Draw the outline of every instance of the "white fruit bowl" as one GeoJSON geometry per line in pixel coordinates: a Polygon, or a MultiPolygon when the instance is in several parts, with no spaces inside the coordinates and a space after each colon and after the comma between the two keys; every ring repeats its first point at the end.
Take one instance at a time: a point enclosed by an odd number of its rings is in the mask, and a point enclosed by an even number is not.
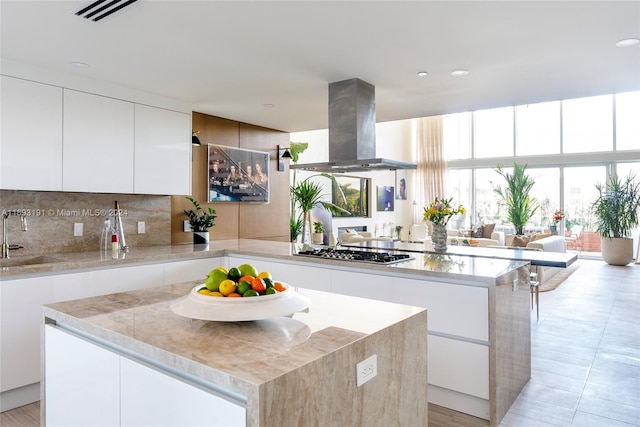
{"type": "Polygon", "coordinates": [[[226,322],[259,320],[290,315],[308,308],[310,303],[309,299],[297,292],[287,284],[283,284],[286,289],[282,292],[270,295],[263,295],[255,297],[241,297],[235,298],[207,296],[197,292],[206,285],[198,284],[186,295],[172,302],[170,307],[175,314],[194,319],[226,322]]]}

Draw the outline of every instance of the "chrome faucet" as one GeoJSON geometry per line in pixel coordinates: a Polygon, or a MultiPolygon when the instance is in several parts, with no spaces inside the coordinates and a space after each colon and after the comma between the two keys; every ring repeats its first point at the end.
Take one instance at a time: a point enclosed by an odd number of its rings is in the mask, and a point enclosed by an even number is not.
{"type": "Polygon", "coordinates": [[[7,223],[8,217],[13,215],[20,217],[22,231],[27,231],[27,223],[26,218],[23,214],[14,212],[7,212],[2,215],[3,233],[2,254],[1,258],[5,258],[6,259],[10,258],[9,253],[10,249],[19,249],[24,247],[17,245],[9,245],[7,235],[7,223]]]}

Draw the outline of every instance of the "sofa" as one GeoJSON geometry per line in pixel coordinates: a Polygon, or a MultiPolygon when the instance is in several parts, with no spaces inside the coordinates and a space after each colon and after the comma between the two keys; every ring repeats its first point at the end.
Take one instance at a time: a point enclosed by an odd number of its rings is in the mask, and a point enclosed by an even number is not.
{"type": "Polygon", "coordinates": [[[350,230],[346,230],[340,234],[339,239],[340,243],[353,243],[365,241],[392,241],[392,238],[387,236],[379,237],[374,236],[372,232],[350,230]]]}
{"type": "MultiPolygon", "coordinates": [[[[537,250],[540,251],[566,253],[566,243],[565,238],[560,236],[547,234],[533,234],[525,246],[514,246],[513,241],[516,236],[512,235],[505,236],[505,247],[515,249],[537,250]]],[[[542,285],[545,281],[549,279],[559,272],[562,268],[554,267],[538,267],[534,271],[538,273],[538,282],[542,285]]]]}

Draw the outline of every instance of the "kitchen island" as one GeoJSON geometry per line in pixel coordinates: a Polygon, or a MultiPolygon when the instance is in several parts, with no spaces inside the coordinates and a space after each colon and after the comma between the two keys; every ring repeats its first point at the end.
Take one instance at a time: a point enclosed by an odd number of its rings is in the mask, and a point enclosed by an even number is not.
{"type": "Polygon", "coordinates": [[[43,310],[45,323],[42,416],[46,425],[139,425],[277,426],[298,425],[386,425],[427,426],[427,311],[421,308],[303,289],[291,289],[310,299],[309,309],[291,316],[244,322],[210,322],[179,316],[171,311],[170,303],[190,291],[197,281],[46,305],[43,310]],[[375,358],[375,372],[365,383],[357,384],[357,363],[375,358]]]}
{"type": "Polygon", "coordinates": [[[150,288],[204,278],[210,270],[220,265],[227,267],[248,262],[282,280],[308,289],[422,307],[428,309],[428,397],[432,403],[489,420],[491,425],[497,425],[529,379],[531,358],[528,262],[441,254],[415,253],[405,262],[389,265],[320,258],[310,258],[298,255],[299,246],[280,242],[241,239],[224,241],[212,241],[207,247],[189,245],[134,248],[123,258],[103,259],[98,252],[48,254],[57,260],[53,263],[3,267],[0,272],[2,329],[2,411],[38,400],[39,391],[41,308],[44,304],[150,288]]]}

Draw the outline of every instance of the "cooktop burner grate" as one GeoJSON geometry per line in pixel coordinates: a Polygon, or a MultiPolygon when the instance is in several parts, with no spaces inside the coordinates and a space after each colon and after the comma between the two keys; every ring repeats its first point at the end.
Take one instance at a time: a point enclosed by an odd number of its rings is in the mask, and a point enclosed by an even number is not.
{"type": "Polygon", "coordinates": [[[408,254],[399,254],[384,252],[362,251],[339,249],[330,249],[324,248],[322,249],[318,249],[299,252],[297,255],[311,257],[318,257],[323,258],[349,261],[375,263],[380,264],[393,264],[408,261],[414,259],[408,254]]]}

